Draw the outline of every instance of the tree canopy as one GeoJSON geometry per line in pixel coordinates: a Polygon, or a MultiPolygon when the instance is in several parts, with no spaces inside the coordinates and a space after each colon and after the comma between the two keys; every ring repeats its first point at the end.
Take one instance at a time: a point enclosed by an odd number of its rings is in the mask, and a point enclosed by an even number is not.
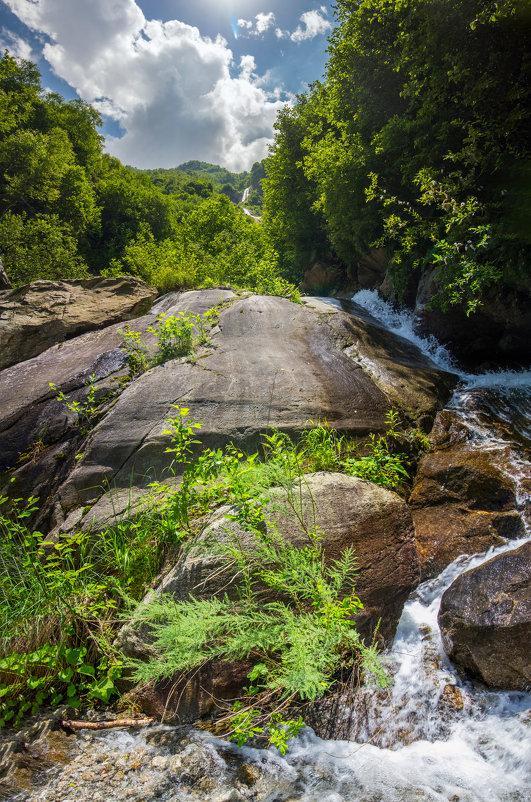
{"type": "Polygon", "coordinates": [[[0,60],[0,253],[10,281],[17,286],[36,279],[76,278],[94,274],[110,275],[130,272],[165,290],[202,284],[227,283],[289,293],[290,289],[276,274],[277,257],[262,228],[231,203],[227,194],[237,203],[241,198],[240,187],[250,183],[257,192],[264,169],[255,164],[251,173],[234,174],[222,168],[200,162],[183,165],[182,169],[141,171],[126,167],[103,151],[103,139],[97,130],[102,120],[94,109],[80,100],[64,101],[60,96],[42,91],[38,69],[31,62],[15,60],[6,50],[0,60]],[[233,192],[222,191],[222,179],[233,192]]]}
{"type": "Polygon", "coordinates": [[[528,45],[530,6],[528,0],[336,0],[337,25],[329,39],[329,60],[323,82],[314,83],[294,107],[278,115],[276,139],[266,164],[265,222],[280,254],[284,273],[291,276],[308,264],[309,255],[337,257],[348,273],[372,246],[386,246],[392,259],[390,271],[396,287],[404,292],[415,268],[437,265],[440,304],[462,303],[473,311],[486,287],[497,281],[522,282],[529,260],[529,235],[522,224],[529,209],[530,150],[530,57],[528,45]]]}

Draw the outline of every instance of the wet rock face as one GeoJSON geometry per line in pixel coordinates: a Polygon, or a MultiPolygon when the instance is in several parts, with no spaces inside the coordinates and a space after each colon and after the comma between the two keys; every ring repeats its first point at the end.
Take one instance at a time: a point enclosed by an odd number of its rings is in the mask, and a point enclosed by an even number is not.
{"type": "Polygon", "coordinates": [[[368,374],[396,409],[400,410],[406,419],[427,431],[431,428],[437,413],[449,399],[458,377],[440,369],[411,342],[381,327],[376,319],[361,306],[343,299],[339,302],[343,312],[318,299],[308,298],[304,301],[313,308],[326,314],[328,324],[334,333],[338,342],[344,344],[344,352],[368,374]]]}
{"type": "MultiPolygon", "coordinates": [[[[356,592],[365,607],[356,619],[358,628],[368,642],[381,618],[379,631],[387,643],[391,642],[406,599],[419,580],[419,568],[410,513],[405,503],[395,494],[366,481],[340,474],[320,473],[306,476],[300,492],[293,494],[301,500],[292,512],[283,493],[275,491],[265,513],[288,542],[302,546],[308,541],[297,515],[303,517],[310,528],[316,528],[324,533],[323,547],[326,559],[330,562],[338,559],[347,547],[353,547],[357,559],[356,592]]],[[[219,662],[193,673],[188,683],[175,679],[163,684],[139,690],[134,698],[149,715],[160,715],[164,710],[168,719],[189,720],[212,713],[216,708],[216,700],[233,698],[245,683],[250,664],[219,662]]],[[[194,597],[207,598],[228,594],[230,598],[238,598],[236,574],[227,568],[221,557],[212,555],[213,544],[229,537],[238,539],[247,547],[252,548],[252,537],[222,515],[202,533],[189,551],[182,556],[157,589],[181,601],[194,597]]],[[[123,630],[118,643],[127,655],[141,656],[142,646],[135,631],[123,630]]],[[[260,592],[267,598],[274,598],[271,588],[264,586],[260,592]]],[[[149,632],[139,638],[145,637],[144,651],[147,655],[149,632]]]]}
{"type": "Polygon", "coordinates": [[[524,534],[524,526],[517,509],[514,481],[496,463],[496,455],[473,448],[464,442],[453,447],[426,455],[420,463],[409,503],[412,511],[421,566],[422,580],[435,576],[459,555],[484,551],[492,546],[501,544],[504,538],[517,538],[524,534]]]}
{"type": "Polygon", "coordinates": [[[70,281],[37,281],[2,294],[0,301],[0,370],[36,356],[52,346],[88,331],[92,331],[119,322],[130,320],[148,311],[157,294],[156,290],[137,278],[130,276],[115,278],[95,278],[70,281]]]}
{"type": "Polygon", "coordinates": [[[436,270],[424,273],[418,288],[415,310],[420,332],[434,335],[443,345],[447,345],[466,367],[476,371],[479,365],[529,364],[529,343],[531,339],[531,309],[529,285],[511,289],[494,287],[487,292],[482,304],[475,313],[467,316],[466,310],[461,307],[450,307],[446,312],[426,306],[437,289],[435,278],[436,270]]]}
{"type": "Polygon", "coordinates": [[[498,556],[458,577],[443,596],[438,618],[446,653],[456,663],[493,688],[527,690],[531,683],[531,543],[527,543],[517,549],[498,556]]]}

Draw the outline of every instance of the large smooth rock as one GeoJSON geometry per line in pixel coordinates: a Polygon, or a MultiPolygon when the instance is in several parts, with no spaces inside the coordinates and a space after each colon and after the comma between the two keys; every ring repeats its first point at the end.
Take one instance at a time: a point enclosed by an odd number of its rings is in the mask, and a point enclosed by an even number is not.
{"type": "Polygon", "coordinates": [[[22,497],[37,492],[53,510],[53,525],[65,528],[79,524],[78,510],[94,505],[82,525],[103,522],[123,512],[143,494],[151,481],[168,479],[167,419],[175,413],[175,403],[190,408],[190,418],[203,424],[198,436],[204,446],[219,447],[232,440],[252,452],[259,446],[261,434],[272,426],[294,435],[313,421],[326,420],[336,428],[360,438],[387,429],[386,414],[391,406],[397,407],[406,423],[430,422],[450,391],[454,377],[440,372],[414,347],[369,322],[315,301],[316,307],[296,305],[283,298],[264,296],[235,297],[230,290],[215,289],[172,294],[158,301],[149,314],[130,322],[133,329],[145,332],[158,313],[201,312],[220,304],[219,325],[210,333],[211,344],[198,350],[195,359],[172,360],[150,370],[126,387],[82,445],[72,442],[65,459],[60,441],[72,420],[48,385],[51,381],[77,401],[86,394],[85,382],[93,373],[103,386],[117,388],[126,371],[120,345],[119,324],[75,337],[0,372],[0,391],[3,403],[0,413],[0,438],[1,470],[12,469],[21,455],[31,452],[32,462],[15,471],[17,493],[22,497]],[[41,455],[41,446],[58,445],[58,463],[51,451],[41,455]],[[78,450],[75,465],[68,460],[78,450]],[[53,487],[47,480],[54,474],[53,487]]]}
{"type": "Polygon", "coordinates": [[[334,301],[334,306],[320,299],[304,298],[305,302],[325,317],[344,353],[364,370],[409,423],[429,432],[437,413],[449,399],[457,380],[457,375],[442,370],[414,344],[382,327],[376,319],[360,305],[343,299],[334,301]]]}
{"type": "MultiPolygon", "coordinates": [[[[359,630],[369,642],[376,628],[387,644],[391,643],[406,599],[419,582],[419,566],[410,511],[404,501],[394,493],[366,481],[336,473],[318,473],[305,476],[300,486],[295,488],[291,501],[283,490],[270,492],[271,500],[266,508],[267,517],[287,541],[298,546],[307,546],[308,539],[301,521],[310,529],[322,531],[325,559],[330,563],[339,559],[346,547],[353,547],[357,562],[357,573],[350,578],[365,609],[355,618],[359,630]]],[[[239,541],[245,550],[253,550],[253,536],[228,519],[224,509],[181,556],[153,593],[171,594],[177,601],[226,595],[238,599],[237,569],[228,569],[216,546],[230,538],[239,541]]],[[[178,685],[179,692],[167,697],[176,680],[137,691],[143,705],[147,704],[146,712],[166,709],[169,717],[184,720],[212,712],[212,700],[207,693],[200,707],[185,682],[178,685]]],[[[208,666],[202,683],[202,670],[195,676],[192,686],[215,688],[220,699],[232,696],[239,677],[240,687],[244,684],[250,665],[220,664],[208,666]],[[227,691],[223,691],[221,676],[229,678],[227,691]]],[[[137,658],[149,654],[149,630],[123,629],[118,644],[128,654],[137,658]]],[[[259,591],[265,599],[276,598],[270,588],[264,585],[259,591]]],[[[344,592],[352,592],[350,584],[344,592]]]]}
{"type": "Polygon", "coordinates": [[[480,552],[504,542],[504,538],[518,538],[524,534],[524,525],[517,509],[516,486],[514,480],[499,462],[501,456],[495,452],[483,451],[464,443],[426,455],[420,462],[409,502],[412,511],[423,580],[435,576],[459,555],[480,552]]]}
{"type": "Polygon", "coordinates": [[[0,369],[34,357],[52,346],[88,331],[92,331],[119,322],[131,320],[148,311],[157,294],[156,290],[137,278],[129,276],[114,278],[103,278],[99,277],[69,281],[37,281],[3,294],[0,300],[0,369]]]}
{"type": "MultiPolygon", "coordinates": [[[[51,347],[37,356],[0,371],[0,487],[12,497],[39,496],[42,508],[38,524],[46,528],[53,509],[51,525],[60,524],[64,519],[64,511],[55,498],[55,491],[68,477],[75,465],[74,458],[84,439],[72,425],[73,416],[62,402],[56,400],[57,392],[49,388],[52,382],[73,401],[82,401],[88,391],[86,385],[90,376],[94,375],[102,394],[121,392],[120,381],[127,373],[120,335],[123,323],[116,324],[78,336],[51,347]]],[[[153,353],[156,347],[155,338],[146,331],[160,313],[173,314],[192,307],[200,312],[234,295],[229,291],[218,289],[200,292],[171,293],[158,300],[150,313],[129,322],[131,329],[142,332],[148,351],[153,353]]]]}
{"type": "Polygon", "coordinates": [[[155,478],[163,479],[170,460],[165,452],[168,442],[166,419],[176,413],[171,405],[180,404],[190,409],[190,419],[201,422],[197,437],[204,446],[215,448],[232,441],[251,452],[259,448],[260,434],[272,427],[293,434],[309,425],[310,421],[326,420],[338,429],[363,437],[374,431],[385,431],[389,401],[362,368],[350,359],[337,344],[333,329],[315,311],[282,298],[267,296],[251,296],[237,301],[221,311],[218,330],[212,334],[212,347],[196,362],[170,361],[149,371],[128,387],[88,441],[83,458],[61,490],[61,503],[67,508],[93,503],[107,486],[112,488],[112,498],[104,495],[92,509],[87,522],[105,519],[123,507],[155,478]]]}
{"type": "Polygon", "coordinates": [[[515,550],[498,556],[458,577],[443,596],[438,618],[445,650],[449,657],[491,687],[508,689],[527,690],[531,685],[531,542],[515,550]]]}

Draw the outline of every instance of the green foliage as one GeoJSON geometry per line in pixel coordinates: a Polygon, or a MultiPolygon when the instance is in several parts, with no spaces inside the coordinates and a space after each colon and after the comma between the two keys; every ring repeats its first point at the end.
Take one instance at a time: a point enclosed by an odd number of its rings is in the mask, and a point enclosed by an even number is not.
{"type": "Polygon", "coordinates": [[[167,360],[193,356],[195,345],[203,345],[209,343],[208,334],[210,328],[217,319],[219,310],[214,306],[202,314],[183,313],[168,316],[164,312],[159,315],[155,324],[147,329],[155,338],[157,343],[157,350],[154,356],[150,359],[148,355],[148,350],[143,340],[141,332],[132,330],[129,325],[119,331],[122,341],[122,349],[126,355],[130,378],[134,379],[143,373],[151,366],[163,363],[167,360]]]}
{"type": "MultiPolygon", "coordinates": [[[[263,719],[269,727],[269,741],[285,751],[287,739],[301,728],[303,722],[283,722],[280,710],[294,700],[315,700],[333,686],[338,668],[360,662],[366,672],[372,671],[376,663],[374,650],[364,645],[354,627],[352,617],[363,608],[354,591],[355,561],[351,550],[347,548],[336,562],[325,564],[320,534],[306,530],[307,545],[299,548],[288,544],[268,520],[266,529],[257,525],[256,516],[240,508],[237,514],[238,521],[247,531],[248,539],[245,544],[227,532],[227,539],[216,542],[217,550],[228,564],[235,566],[240,577],[240,594],[237,600],[215,598],[178,602],[163,595],[141,608],[142,621],[150,620],[156,655],[147,663],[134,662],[136,680],[144,682],[168,678],[180,671],[189,671],[212,659],[251,659],[259,661],[249,676],[253,682],[260,676],[260,685],[250,688],[251,708],[237,709],[229,724],[234,728],[233,735],[240,744],[261,730],[263,719]],[[282,602],[264,601],[263,594],[257,594],[259,584],[267,586],[284,598],[282,602]],[[283,738],[281,723],[289,726],[283,738]]],[[[373,674],[380,684],[386,685],[386,678],[380,666],[373,674]]]]}
{"type": "Polygon", "coordinates": [[[271,245],[264,229],[235,207],[224,194],[210,197],[198,204],[179,224],[175,224],[171,236],[158,241],[152,233],[144,228],[126,245],[121,259],[111,262],[110,271],[114,274],[129,272],[164,290],[197,286],[229,285],[262,293],[284,296],[296,301],[300,298],[295,287],[279,276],[277,268],[277,256],[271,245]]]}
{"type": "MultiPolygon", "coordinates": [[[[252,656],[254,664],[240,708],[228,717],[227,726],[238,744],[254,734],[262,734],[283,753],[303,722],[285,717],[287,707],[297,700],[315,699],[333,687],[338,670],[358,663],[381,684],[387,682],[375,649],[362,643],[352,625],[352,616],[362,608],[354,590],[355,558],[349,549],[334,563],[324,563],[321,534],[307,525],[298,507],[298,490],[304,470],[351,470],[352,443],[322,423],[303,432],[297,446],[284,434],[273,431],[264,437],[264,463],[259,463],[257,454],[247,456],[231,443],[223,449],[200,449],[200,424],[189,420],[189,409],[176,405],[176,415],[168,420],[170,472],[182,479],[178,488],[156,483],[135,513],[96,534],[88,531],[58,536],[52,541],[26,525],[36,511],[36,499],[10,501],[11,510],[0,517],[0,721],[12,725],[44,704],[86,704],[109,700],[121,671],[121,658],[110,645],[118,624],[117,614],[124,604],[142,598],[167,553],[197,529],[199,518],[222,502],[231,505],[233,518],[247,533],[243,542],[229,535],[214,545],[217,555],[237,568],[240,584],[239,600],[216,599],[178,603],[162,597],[141,614],[152,618],[160,660],[136,667],[142,678],[163,676],[200,665],[206,658],[235,659],[252,656]],[[262,492],[275,485],[283,487],[290,508],[300,521],[306,544],[299,548],[290,545],[264,516],[262,492]],[[256,591],[265,584],[283,601],[263,602],[256,591]]],[[[70,404],[76,414],[90,421],[92,406],[98,415],[93,376],[88,401],[70,404]]],[[[397,418],[390,414],[390,436],[397,436],[397,418]]]]}
{"type": "Polygon", "coordinates": [[[142,333],[138,331],[132,330],[128,323],[125,328],[118,331],[122,341],[122,349],[125,353],[129,376],[133,379],[138,377],[149,368],[149,361],[145,345],[142,340],[142,333]]]}
{"type": "MultiPolygon", "coordinates": [[[[264,481],[256,454],[247,458],[231,444],[223,450],[204,449],[196,456],[196,433],[201,424],[187,421],[189,409],[177,407],[177,416],[168,420],[170,441],[167,451],[173,455],[172,469],[183,475],[179,489],[168,494],[162,506],[177,528],[190,529],[192,517],[200,516],[215,503],[227,502],[233,506],[229,516],[246,532],[243,539],[228,528],[224,535],[202,546],[212,549],[239,578],[238,599],[216,598],[178,602],[164,594],[141,606],[139,614],[143,622],[150,621],[156,655],[148,663],[133,661],[136,681],[148,682],[168,678],[181,671],[190,671],[213,659],[253,659],[254,667],[249,674],[250,685],[228,720],[230,735],[240,745],[254,735],[266,733],[269,743],[286,752],[288,740],[302,729],[302,720],[284,719],[283,710],[295,701],[314,700],[333,687],[338,670],[358,663],[383,686],[388,682],[373,646],[364,645],[351,621],[362,606],[354,591],[355,559],[351,549],[346,549],[338,560],[326,564],[322,546],[323,534],[310,528],[299,511],[296,487],[304,470],[349,468],[346,439],[322,424],[304,433],[299,446],[294,446],[286,435],[275,431],[263,437],[268,481],[264,481]],[[287,492],[286,498],[304,533],[305,545],[299,548],[285,541],[277,527],[264,517],[265,500],[258,494],[268,484],[281,485],[287,492]],[[273,598],[283,601],[263,601],[263,585],[273,590],[273,598]]],[[[390,432],[396,436],[397,416],[390,412],[390,432]]],[[[388,466],[377,477],[390,484],[388,466]]],[[[382,449],[383,436],[374,442],[382,449]]]]}
{"type": "Polygon", "coordinates": [[[85,532],[63,535],[51,541],[41,533],[28,528],[27,521],[37,512],[36,499],[31,497],[23,507],[20,499],[11,500],[8,514],[6,497],[0,500],[0,538],[0,728],[6,724],[17,726],[25,715],[34,713],[42,706],[63,703],[75,706],[107,702],[116,692],[116,680],[121,676],[121,657],[110,645],[117,628],[117,612],[127,599],[140,599],[158,572],[167,550],[179,543],[179,533],[158,505],[158,499],[149,496],[134,517],[117,521],[115,525],[97,533],[85,532]]]}
{"type": "Polygon", "coordinates": [[[0,107],[5,115],[0,130],[0,249],[8,275],[16,286],[35,279],[77,278],[88,274],[80,248],[86,236],[98,230],[99,218],[91,171],[97,163],[101,150],[101,138],[94,128],[101,120],[95,111],[79,100],[66,103],[56,95],[42,93],[37,69],[26,61],[17,62],[6,51],[0,59],[0,107]]]}
{"type": "MultiPolygon", "coordinates": [[[[88,391],[81,401],[71,400],[61,389],[56,397],[58,401],[64,402],[66,407],[75,414],[75,423],[79,428],[82,434],[87,434],[96,424],[103,414],[105,405],[114,397],[115,393],[111,392],[106,392],[102,394],[96,382],[95,373],[88,377],[86,384],[88,391]]],[[[57,391],[57,386],[53,383],[48,384],[52,390],[57,391]]]]}
{"type": "Polygon", "coordinates": [[[163,313],[158,317],[156,325],[148,329],[156,338],[158,342],[158,352],[155,359],[156,363],[189,355],[193,347],[193,333],[195,320],[198,316],[193,314],[179,313],[168,317],[163,313]]]}
{"type": "Polygon", "coordinates": [[[0,218],[0,251],[10,279],[14,285],[21,285],[37,279],[56,280],[62,278],[84,278],[88,276],[87,268],[77,251],[77,247],[71,228],[65,223],[61,223],[56,215],[29,217],[24,213],[17,215],[7,212],[0,218]]]}
{"type": "Polygon", "coordinates": [[[370,435],[369,442],[360,446],[325,423],[308,422],[312,425],[301,433],[298,443],[294,444],[286,434],[276,431],[263,437],[264,463],[254,463],[249,478],[250,483],[262,489],[284,483],[282,478],[286,471],[295,475],[305,472],[328,471],[337,471],[371,481],[384,487],[393,488],[399,486],[409,478],[406,468],[406,454],[392,452],[392,444],[401,434],[398,429],[398,414],[391,410],[387,415],[388,430],[385,435],[370,435]]]}
{"type": "Polygon", "coordinates": [[[0,682],[0,731],[6,724],[17,727],[26,715],[33,715],[43,706],[48,705],[54,707],[62,703],[74,708],[80,707],[82,703],[89,704],[95,699],[106,703],[117,692],[115,682],[121,675],[122,662],[117,659],[109,661],[103,657],[95,666],[84,661],[88,650],[84,647],[70,648],[64,645],[55,646],[46,644],[29,653],[13,653],[0,660],[0,675],[5,681],[0,682]]]}
{"type": "Polygon", "coordinates": [[[296,289],[279,276],[276,253],[263,228],[212,187],[230,183],[232,198],[239,200],[245,186],[252,186],[255,203],[260,199],[263,168],[256,163],[250,173],[232,174],[222,168],[197,162],[183,165],[181,169],[140,171],[128,168],[102,151],[102,138],[96,128],[102,122],[96,111],[79,100],[64,102],[59,96],[42,91],[38,69],[28,62],[19,62],[6,52],[0,59],[0,252],[7,274],[15,286],[37,279],[79,278],[94,273],[109,276],[128,274],[138,276],[162,292],[190,287],[226,284],[296,298],[296,289]]]}
{"type": "Polygon", "coordinates": [[[330,248],[355,277],[358,260],[374,246],[385,246],[392,259],[390,273],[396,288],[403,294],[421,270],[435,265],[437,286],[434,302],[445,308],[459,303],[469,314],[478,308],[488,288],[497,282],[529,284],[529,238],[522,223],[530,211],[528,189],[530,94],[527,34],[530,18],[529,3],[521,0],[340,0],[335,6],[337,23],[329,39],[329,61],[324,81],[311,86],[293,108],[278,115],[276,139],[266,166],[264,221],[280,257],[282,273],[291,278],[330,248]]]}

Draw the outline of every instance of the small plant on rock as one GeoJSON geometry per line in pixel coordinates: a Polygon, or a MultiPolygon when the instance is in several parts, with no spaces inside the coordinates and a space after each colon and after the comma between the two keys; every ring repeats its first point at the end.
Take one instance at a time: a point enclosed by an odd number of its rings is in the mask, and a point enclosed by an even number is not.
{"type": "Polygon", "coordinates": [[[142,342],[142,336],[141,332],[132,330],[128,324],[125,329],[118,331],[122,341],[122,351],[124,351],[126,356],[126,361],[130,378],[133,379],[139,376],[149,368],[149,361],[146,349],[142,342]]]}
{"type": "MultiPolygon", "coordinates": [[[[102,395],[99,387],[97,383],[95,374],[91,374],[86,383],[88,391],[83,400],[79,401],[73,400],[61,390],[57,394],[56,399],[65,403],[65,406],[75,414],[75,422],[79,427],[81,433],[85,435],[96,425],[102,414],[104,404],[113,398],[115,394],[114,392],[108,392],[102,395]]],[[[55,384],[50,382],[49,386],[53,391],[57,392],[57,388],[55,384]]]]}
{"type": "Polygon", "coordinates": [[[179,313],[175,315],[167,316],[162,312],[154,327],[149,327],[148,331],[156,337],[158,342],[158,349],[154,362],[159,363],[189,355],[193,349],[193,333],[196,316],[192,314],[179,313]]]}

